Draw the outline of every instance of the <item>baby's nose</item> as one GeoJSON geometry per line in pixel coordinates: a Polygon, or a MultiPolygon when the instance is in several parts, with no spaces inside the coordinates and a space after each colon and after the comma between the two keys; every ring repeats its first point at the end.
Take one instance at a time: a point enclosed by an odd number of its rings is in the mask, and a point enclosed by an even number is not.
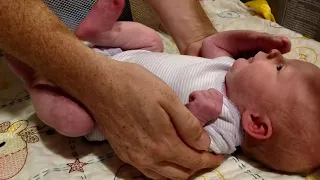
{"type": "Polygon", "coordinates": [[[279,57],[283,56],[282,55],[280,51],[276,49],[272,49],[274,50],[271,50],[268,54],[267,58],[269,59],[273,59],[279,57]]]}

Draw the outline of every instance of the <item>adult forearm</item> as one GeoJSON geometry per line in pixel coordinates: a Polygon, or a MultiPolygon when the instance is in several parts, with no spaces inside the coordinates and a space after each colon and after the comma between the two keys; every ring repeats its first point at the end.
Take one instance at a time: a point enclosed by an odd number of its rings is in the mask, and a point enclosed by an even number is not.
{"type": "Polygon", "coordinates": [[[206,14],[202,8],[199,0],[146,0],[153,8],[157,15],[159,16],[160,20],[164,27],[173,38],[177,44],[179,51],[183,53],[189,45],[206,37],[215,33],[216,31],[206,14]]]}
{"type": "Polygon", "coordinates": [[[41,0],[0,0],[0,20],[1,24],[0,31],[0,49],[1,49],[24,62],[61,86],[65,89],[70,90],[76,86],[72,81],[80,83],[83,75],[86,71],[90,71],[90,60],[98,56],[80,42],[67,28],[47,7],[41,0]]]}

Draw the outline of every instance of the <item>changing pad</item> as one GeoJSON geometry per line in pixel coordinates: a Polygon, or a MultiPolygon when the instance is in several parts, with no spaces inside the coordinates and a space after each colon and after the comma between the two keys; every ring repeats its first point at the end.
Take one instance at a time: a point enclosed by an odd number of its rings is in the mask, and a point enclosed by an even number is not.
{"type": "MultiPolygon", "coordinates": [[[[11,72],[4,61],[0,59],[0,174],[0,180],[7,179],[28,180],[52,180],[61,179],[70,180],[127,179],[146,179],[143,175],[134,168],[120,161],[109,145],[105,142],[99,143],[86,141],[84,138],[70,138],[62,136],[57,133],[52,129],[39,121],[36,115],[28,94],[24,89],[22,83],[11,72]]],[[[270,33],[276,35],[283,35],[288,37],[292,42],[292,51],[285,56],[295,58],[313,63],[319,66],[320,43],[306,38],[299,34],[282,27],[275,23],[265,20],[251,14],[246,6],[238,0],[202,0],[202,4],[208,15],[214,24],[218,31],[247,29],[270,33]]],[[[305,177],[285,175],[272,172],[255,162],[249,160],[240,155],[234,155],[227,159],[221,166],[214,170],[210,170],[196,174],[192,179],[207,180],[299,180],[305,179],[305,177]]],[[[165,45],[165,51],[169,53],[178,53],[176,46],[170,37],[163,33],[160,33],[165,45]]],[[[309,179],[313,179],[310,175],[309,179]]]]}

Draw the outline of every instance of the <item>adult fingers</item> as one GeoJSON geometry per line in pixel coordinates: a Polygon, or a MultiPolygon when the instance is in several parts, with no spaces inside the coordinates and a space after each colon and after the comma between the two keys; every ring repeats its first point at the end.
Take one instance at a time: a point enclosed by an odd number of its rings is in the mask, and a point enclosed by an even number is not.
{"type": "Polygon", "coordinates": [[[270,34],[251,31],[234,31],[232,34],[230,31],[230,36],[228,37],[229,41],[225,43],[226,48],[229,48],[229,51],[232,52],[233,56],[236,57],[240,56],[243,57],[251,57],[255,55],[258,51],[268,52],[273,49],[279,49],[283,47],[283,43],[281,38],[269,35],[270,34]]]}
{"type": "Polygon", "coordinates": [[[284,53],[290,51],[291,45],[290,41],[283,37],[279,37],[273,36],[267,33],[263,33],[254,31],[244,30],[235,30],[233,31],[226,31],[213,36],[215,44],[219,47],[226,50],[234,57],[239,56],[243,56],[243,54],[248,54],[246,55],[251,56],[257,52],[260,51],[268,52],[273,49],[277,49],[284,53]]]}
{"type": "Polygon", "coordinates": [[[204,130],[199,121],[186,107],[182,105],[178,99],[177,99],[173,102],[163,103],[162,106],[171,118],[171,122],[172,122],[176,130],[176,131],[182,140],[191,147],[198,150],[208,150],[208,148],[210,144],[210,139],[208,135],[204,130]]]}
{"type": "MultiPolygon", "coordinates": [[[[215,36],[211,36],[204,39],[201,50],[201,54],[200,55],[205,58],[213,59],[218,57],[227,56],[232,56],[232,53],[228,51],[226,51],[226,49],[220,47],[221,44],[224,44],[225,43],[220,41],[224,39],[219,40],[219,42],[216,41],[218,35],[215,36]]],[[[224,47],[223,45],[221,46],[224,47]]]]}
{"type": "Polygon", "coordinates": [[[252,43],[248,46],[253,50],[268,52],[273,49],[277,49],[281,52],[283,53],[287,53],[291,49],[291,45],[290,41],[286,38],[277,36],[273,36],[265,33],[259,33],[257,32],[252,35],[253,36],[252,40],[256,39],[256,41],[249,41],[249,43],[252,43]]]}
{"type": "Polygon", "coordinates": [[[288,53],[291,49],[291,41],[286,37],[279,37],[281,38],[283,43],[283,47],[279,49],[281,53],[286,54],[284,53],[288,53]]]}
{"type": "Polygon", "coordinates": [[[224,159],[223,156],[219,155],[215,155],[211,153],[207,152],[200,152],[192,150],[193,149],[186,148],[182,146],[177,146],[176,149],[179,152],[184,152],[180,154],[182,155],[176,155],[176,156],[172,158],[171,162],[176,164],[180,164],[184,167],[191,170],[196,171],[203,169],[210,168],[214,168],[218,166],[222,163],[224,159]],[[187,159],[185,158],[188,157],[187,159]]]}
{"type": "Polygon", "coordinates": [[[161,162],[157,164],[158,166],[153,169],[151,169],[164,177],[174,180],[177,179],[188,179],[188,178],[191,174],[191,170],[183,167],[174,163],[168,162],[161,162]]]}
{"type": "Polygon", "coordinates": [[[144,169],[142,168],[140,169],[138,168],[139,171],[149,178],[156,180],[163,180],[167,179],[167,178],[153,171],[148,169],[144,169]]]}

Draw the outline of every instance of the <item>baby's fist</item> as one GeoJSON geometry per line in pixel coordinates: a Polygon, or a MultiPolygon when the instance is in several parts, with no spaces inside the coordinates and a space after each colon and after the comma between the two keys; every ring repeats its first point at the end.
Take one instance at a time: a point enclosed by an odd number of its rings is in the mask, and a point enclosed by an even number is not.
{"type": "Polygon", "coordinates": [[[220,92],[215,89],[210,89],[208,90],[196,91],[192,92],[189,96],[189,102],[186,106],[193,114],[194,116],[198,118],[202,126],[203,125],[204,125],[210,121],[213,120],[217,119],[220,114],[221,114],[222,110],[223,96],[220,92]]]}

